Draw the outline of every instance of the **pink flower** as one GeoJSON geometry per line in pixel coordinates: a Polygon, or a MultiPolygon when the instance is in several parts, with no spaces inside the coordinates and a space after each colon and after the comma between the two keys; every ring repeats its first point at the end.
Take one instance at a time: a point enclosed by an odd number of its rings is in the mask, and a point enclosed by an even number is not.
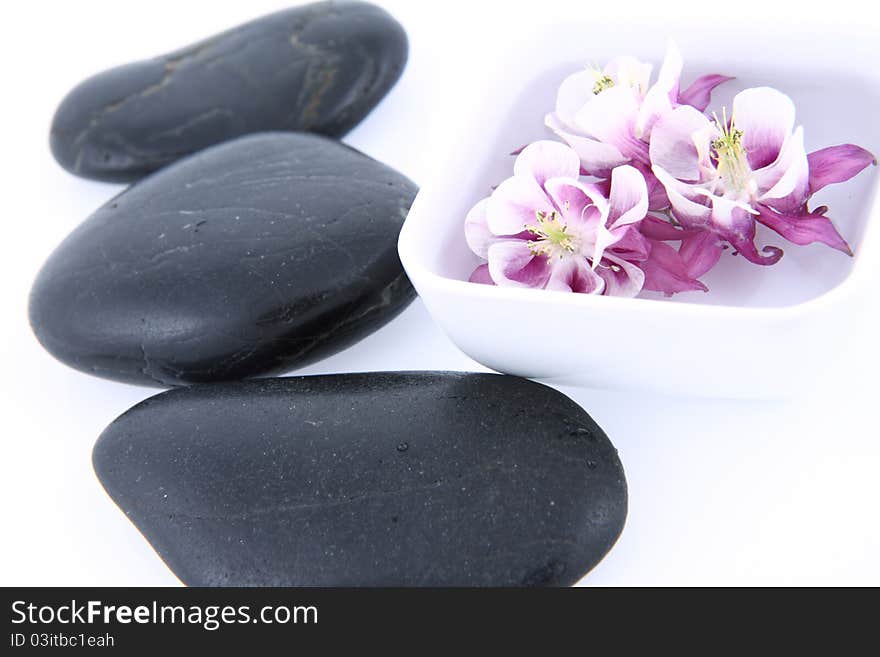
{"type": "Polygon", "coordinates": [[[465,225],[466,238],[471,250],[489,262],[476,270],[470,280],[477,282],[493,282],[499,286],[524,287],[632,297],[639,293],[645,282],[645,272],[636,264],[649,258],[650,244],[636,229],[647,213],[648,195],[644,178],[634,167],[624,166],[612,169],[607,191],[600,185],[579,181],[580,162],[576,152],[564,144],[550,141],[538,141],[526,147],[516,159],[513,176],[499,185],[489,197],[480,201],[469,213],[465,225]]]}
{"type": "Polygon", "coordinates": [[[547,115],[544,123],[577,152],[584,172],[602,178],[607,177],[612,168],[625,164],[632,164],[640,168],[648,179],[649,189],[652,184],[648,146],[654,124],[663,116],[682,104],[690,104],[702,111],[707,106],[711,92],[717,86],[730,78],[719,75],[702,76],[682,93],[679,88],[683,59],[674,43],[670,41],[656,83],[650,85],[651,65],[629,57],[615,58],[603,70],[589,69],[574,74],[565,79],[559,88],[555,111],[547,115]]]}
{"type": "Polygon", "coordinates": [[[708,230],[727,241],[751,262],[766,265],[775,264],[783,254],[780,248],[766,246],[761,256],[755,245],[756,221],[766,225],[790,241],[801,245],[820,242],[851,255],[850,247],[825,215],[826,207],[810,212],[806,206],[812,194],[825,185],[849,179],[874,161],[873,155],[857,146],[845,145],[819,151],[808,156],[804,147],[803,127],[795,127],[795,108],[790,98],[775,89],[763,87],[744,90],[735,96],[730,122],[725,116],[713,122],[693,107],[681,106],[661,117],[653,129],[649,152],[653,172],[665,189],[675,218],[687,229],[708,230]]]}

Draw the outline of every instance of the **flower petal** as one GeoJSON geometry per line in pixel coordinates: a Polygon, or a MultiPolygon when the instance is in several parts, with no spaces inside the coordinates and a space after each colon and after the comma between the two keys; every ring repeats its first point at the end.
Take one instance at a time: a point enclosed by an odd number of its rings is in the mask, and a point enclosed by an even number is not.
{"type": "Polygon", "coordinates": [[[490,276],[488,264],[482,264],[476,268],[467,281],[474,283],[490,285],[496,285],[490,276]]]}
{"type": "Polygon", "coordinates": [[[655,167],[661,167],[673,177],[683,181],[700,182],[702,174],[702,168],[708,165],[709,147],[714,134],[714,127],[704,115],[692,107],[685,105],[677,108],[663,117],[654,127],[649,148],[650,160],[655,167]]]}
{"type": "Polygon", "coordinates": [[[812,195],[827,185],[847,181],[871,164],[877,165],[877,161],[873,154],[858,146],[851,144],[843,144],[819,150],[808,155],[809,171],[809,190],[812,195]]]}
{"type": "Polygon", "coordinates": [[[503,240],[490,245],[488,252],[488,269],[492,280],[499,286],[543,288],[550,276],[551,272],[547,258],[542,255],[533,255],[526,240],[503,240]]]}
{"type": "Polygon", "coordinates": [[[573,126],[579,134],[584,134],[604,143],[613,145],[619,152],[628,158],[648,162],[648,145],[634,136],[633,129],[638,112],[639,104],[636,95],[630,87],[614,86],[599,93],[576,114],[573,126]]]}
{"type": "Polygon", "coordinates": [[[679,252],[669,245],[663,242],[653,242],[649,258],[640,265],[645,274],[644,289],[661,292],[670,297],[673,293],[696,290],[708,291],[705,285],[690,275],[686,264],[679,252]]]}
{"type": "Polygon", "coordinates": [[[648,214],[639,225],[639,230],[648,238],[652,240],[672,241],[684,239],[695,232],[681,228],[675,225],[668,220],[658,217],[654,215],[648,214]]]}
{"type": "Polygon", "coordinates": [[[497,239],[489,229],[486,220],[486,213],[489,199],[485,198],[480,201],[471,209],[466,218],[465,223],[465,236],[468,245],[475,254],[485,259],[487,256],[489,244],[497,239]]]}
{"type": "Polygon", "coordinates": [[[594,98],[593,88],[596,81],[596,74],[591,70],[584,70],[566,77],[558,88],[555,111],[558,118],[562,123],[571,125],[577,112],[586,104],[594,98]]]}
{"type": "Polygon", "coordinates": [[[616,168],[612,171],[609,201],[609,212],[607,223],[608,229],[614,229],[641,221],[646,215],[648,208],[648,193],[645,179],[641,172],[631,166],[625,165],[616,168]]]}
{"type": "Polygon", "coordinates": [[[595,237],[595,243],[592,261],[594,271],[598,266],[606,249],[617,242],[622,235],[622,229],[631,224],[637,223],[645,217],[648,207],[648,197],[646,183],[641,173],[632,166],[625,165],[614,169],[612,173],[608,211],[604,221],[599,224],[595,237]]]}
{"type": "Polygon", "coordinates": [[[701,277],[715,266],[719,260],[723,250],[723,245],[718,235],[710,231],[698,231],[690,234],[687,238],[683,239],[679,252],[680,256],[686,267],[687,274],[694,279],[701,277]]]}
{"type": "Polygon", "coordinates": [[[536,212],[552,212],[554,208],[544,191],[533,177],[524,175],[511,177],[500,184],[490,196],[486,209],[486,222],[489,229],[496,236],[514,235],[521,232],[526,225],[535,224],[536,212]]]}
{"type": "Polygon", "coordinates": [[[686,89],[679,94],[678,101],[680,104],[689,105],[702,112],[708,107],[711,99],[711,94],[714,89],[721,84],[734,78],[727,76],[716,74],[709,74],[698,78],[686,89]]]}
{"type": "Polygon", "coordinates": [[[605,281],[588,267],[586,261],[583,257],[570,257],[562,259],[554,259],[550,266],[552,272],[545,288],[551,290],[590,294],[601,294],[605,288],[605,281]]]}
{"type": "Polygon", "coordinates": [[[578,134],[564,125],[557,115],[549,114],[545,119],[545,124],[569,145],[577,153],[585,174],[601,177],[608,175],[613,168],[627,162],[629,158],[624,155],[613,145],[607,144],[587,136],[578,134]]]}
{"type": "Polygon", "coordinates": [[[622,258],[606,253],[601,266],[595,272],[605,280],[604,294],[608,296],[634,297],[644,288],[645,274],[642,269],[622,258]]]}
{"type": "Polygon", "coordinates": [[[699,188],[695,185],[679,181],[659,166],[654,166],[652,170],[666,190],[674,216],[686,228],[703,228],[708,226],[712,212],[712,208],[702,202],[704,197],[696,193],[699,188]]]}
{"type": "Polygon", "coordinates": [[[805,204],[808,198],[809,186],[809,168],[807,156],[804,146],[803,127],[798,127],[793,134],[785,141],[777,159],[773,164],[754,173],[759,189],[762,193],[758,200],[779,210],[786,211],[791,211],[801,207],[805,204]],[[774,170],[773,177],[780,176],[769,190],[765,186],[770,179],[767,173],[774,170]]]}
{"type": "Polygon", "coordinates": [[[631,56],[621,56],[610,60],[603,70],[604,74],[612,78],[616,85],[636,88],[641,96],[645,94],[648,89],[651,74],[653,67],[651,63],[643,62],[631,56]]]}
{"type": "Polygon", "coordinates": [[[721,197],[712,196],[712,205],[711,229],[731,244],[744,257],[751,262],[762,265],[773,265],[783,256],[782,250],[776,247],[766,246],[762,250],[767,256],[760,255],[754,243],[756,235],[756,225],[755,220],[751,212],[758,212],[752,209],[746,210],[740,202],[721,197]]]}
{"type": "Polygon", "coordinates": [[[744,90],[737,94],[733,101],[732,121],[737,129],[743,131],[743,143],[750,167],[754,170],[762,168],[775,161],[785,141],[791,134],[794,127],[795,115],[795,105],[788,96],[771,87],[757,87],[744,90]]]}
{"type": "Polygon", "coordinates": [[[546,181],[545,188],[547,193],[560,212],[566,225],[578,232],[586,230],[594,231],[596,215],[607,216],[608,202],[600,188],[594,184],[582,182],[576,179],[568,178],[553,178],[546,181]]]}
{"type": "Polygon", "coordinates": [[[793,243],[800,245],[805,245],[817,242],[827,245],[835,249],[852,256],[853,252],[848,244],[835,228],[830,219],[818,213],[805,213],[798,215],[792,215],[779,213],[766,206],[759,206],[761,210],[758,220],[793,243]]]}
{"type": "Polygon", "coordinates": [[[641,224],[627,226],[617,230],[616,240],[610,250],[613,255],[620,257],[630,262],[640,262],[646,260],[649,255],[651,247],[650,240],[640,232],[641,224]]]}
{"type": "Polygon", "coordinates": [[[580,170],[580,162],[577,154],[568,146],[555,141],[547,140],[541,140],[532,143],[525,147],[517,157],[514,164],[514,176],[532,176],[541,187],[548,178],[559,177],[566,177],[577,178],[580,170]]]}
{"type": "Polygon", "coordinates": [[[640,107],[635,126],[635,136],[647,141],[650,137],[652,128],[658,119],[672,110],[674,102],[678,96],[681,73],[683,65],[681,54],[674,41],[670,40],[667,45],[666,54],[656,82],[648,91],[640,107]]]}

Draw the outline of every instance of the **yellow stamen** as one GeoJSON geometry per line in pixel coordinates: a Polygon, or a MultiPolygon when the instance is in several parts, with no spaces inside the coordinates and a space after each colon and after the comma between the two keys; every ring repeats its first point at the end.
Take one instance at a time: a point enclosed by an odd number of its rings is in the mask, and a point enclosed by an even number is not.
{"type": "Polygon", "coordinates": [[[567,226],[561,222],[559,215],[555,210],[548,213],[541,211],[536,211],[536,223],[524,226],[525,230],[535,235],[537,239],[528,241],[529,250],[535,255],[545,255],[548,259],[554,256],[562,258],[567,254],[575,252],[573,236],[567,232],[567,226]]]}
{"type": "Polygon", "coordinates": [[[740,191],[745,190],[751,177],[751,172],[746,155],[746,151],[743,145],[743,131],[736,128],[733,119],[728,122],[725,108],[723,108],[721,120],[715,113],[713,117],[721,136],[712,141],[712,147],[716,153],[718,174],[727,188],[740,191]]]}
{"type": "Polygon", "coordinates": [[[596,95],[607,89],[611,88],[615,86],[614,80],[606,74],[599,74],[597,78],[592,89],[593,94],[596,95]]]}

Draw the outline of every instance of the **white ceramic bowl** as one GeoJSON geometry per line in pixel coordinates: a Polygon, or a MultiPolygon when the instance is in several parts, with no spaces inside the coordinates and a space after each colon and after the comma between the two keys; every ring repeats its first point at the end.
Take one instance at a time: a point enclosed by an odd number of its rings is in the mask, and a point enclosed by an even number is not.
{"type": "Polygon", "coordinates": [[[821,48],[810,35],[764,36],[733,30],[707,38],[703,33],[672,34],[631,26],[626,30],[590,26],[588,40],[581,26],[569,25],[535,32],[500,59],[478,102],[462,102],[464,112],[442,128],[455,136],[433,179],[425,181],[401,232],[399,250],[404,267],[432,316],[462,351],[491,369],[563,385],[661,390],[672,394],[748,398],[790,397],[815,381],[843,341],[865,295],[873,295],[880,252],[880,214],[876,197],[877,170],[873,166],[848,183],[827,188],[815,197],[813,205],[828,204],[837,227],[855,249],[855,259],[820,245],[797,247],[768,232],[759,233],[758,245],[773,244],[786,249],[781,263],[767,269],[727,253],[705,280],[711,292],[629,299],[477,285],[465,281],[479,261],[464,243],[463,220],[471,206],[512,173],[511,151],[535,139],[550,137],[542,118],[552,107],[559,82],[588,62],[602,62],[618,54],[632,54],[660,65],[667,37],[674,36],[686,60],[683,87],[700,73],[724,73],[738,78],[717,90],[711,107],[729,106],[733,95],[742,88],[769,84],[792,96],[798,109],[798,122],[805,126],[808,150],[851,141],[880,154],[880,66],[880,48],[875,41],[823,34],[821,48]]]}

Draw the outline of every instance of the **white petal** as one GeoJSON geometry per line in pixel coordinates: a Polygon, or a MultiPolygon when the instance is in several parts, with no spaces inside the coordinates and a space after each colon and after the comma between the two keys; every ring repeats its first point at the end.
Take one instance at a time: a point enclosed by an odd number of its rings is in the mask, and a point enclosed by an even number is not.
{"type": "Polygon", "coordinates": [[[804,145],[804,135],[802,127],[798,127],[790,138],[786,140],[776,162],[762,170],[755,172],[755,176],[758,181],[759,194],[762,190],[762,182],[766,183],[771,175],[781,175],[772,187],[760,195],[759,200],[772,200],[791,199],[790,207],[799,207],[806,199],[809,182],[809,167],[807,155],[804,145]]]}
{"type": "Polygon", "coordinates": [[[627,165],[615,168],[612,172],[609,199],[610,209],[608,219],[608,229],[617,228],[640,221],[645,217],[648,209],[648,195],[647,186],[644,176],[636,168],[627,165]]]}
{"type": "Polygon", "coordinates": [[[759,169],[776,160],[785,141],[791,134],[794,127],[795,115],[795,105],[789,97],[775,89],[768,87],[759,87],[744,90],[737,94],[733,101],[732,120],[736,128],[743,131],[743,144],[752,169],[759,169]]]}
{"type": "Polygon", "coordinates": [[[653,65],[651,63],[643,62],[631,56],[622,56],[613,59],[605,66],[603,73],[612,78],[616,85],[637,88],[640,95],[645,94],[648,88],[653,65]]]}
{"type": "Polygon", "coordinates": [[[621,86],[614,86],[596,95],[594,100],[580,109],[575,117],[574,126],[579,133],[612,145],[625,155],[629,155],[629,144],[633,139],[632,130],[638,110],[638,101],[632,89],[621,86]]]}
{"type": "Polygon", "coordinates": [[[628,159],[613,145],[600,142],[588,136],[576,134],[565,127],[556,115],[550,113],[545,120],[545,124],[572,147],[577,154],[584,169],[590,173],[596,175],[607,173],[616,166],[627,163],[628,159]]]}
{"type": "Polygon", "coordinates": [[[595,98],[593,90],[597,77],[594,71],[584,70],[569,76],[563,81],[558,90],[556,104],[556,113],[562,122],[569,125],[573,122],[576,114],[583,106],[595,98]]]}
{"type": "Polygon", "coordinates": [[[710,143],[714,134],[713,125],[703,114],[691,106],[684,105],[677,108],[662,118],[654,127],[652,132],[649,151],[652,164],[660,167],[677,179],[696,182],[701,180],[702,167],[708,165],[710,143]]]}
{"type": "Polygon", "coordinates": [[[672,103],[677,98],[683,64],[682,57],[674,41],[669,40],[665,57],[659,73],[657,82],[649,89],[640,108],[636,124],[635,132],[636,136],[647,141],[654,125],[658,120],[673,109],[672,103]]]}
{"type": "Polygon", "coordinates": [[[660,166],[654,166],[652,170],[665,189],[676,217],[687,228],[707,225],[711,215],[711,208],[696,201],[700,196],[701,189],[698,185],[682,182],[671,175],[660,166]]]}
{"type": "Polygon", "coordinates": [[[489,245],[496,239],[489,229],[486,220],[486,216],[489,198],[485,198],[480,201],[471,209],[466,218],[465,223],[465,235],[468,245],[475,254],[485,259],[487,256],[489,245]]]}
{"type": "Polygon", "coordinates": [[[486,220],[489,231],[498,236],[519,234],[526,225],[535,224],[537,212],[552,212],[554,208],[543,190],[532,176],[513,176],[500,184],[489,198],[486,210],[486,220]]]}
{"type": "Polygon", "coordinates": [[[619,272],[600,270],[604,275],[602,276],[606,283],[604,294],[609,296],[634,297],[641,291],[644,285],[645,275],[643,270],[637,266],[621,258],[611,255],[606,255],[604,265],[613,264],[620,268],[619,272]]]}
{"type": "Polygon", "coordinates": [[[549,178],[560,177],[566,177],[577,178],[580,170],[580,161],[578,155],[571,147],[555,141],[541,140],[529,144],[517,157],[514,164],[514,176],[532,176],[540,186],[549,178]]]}

